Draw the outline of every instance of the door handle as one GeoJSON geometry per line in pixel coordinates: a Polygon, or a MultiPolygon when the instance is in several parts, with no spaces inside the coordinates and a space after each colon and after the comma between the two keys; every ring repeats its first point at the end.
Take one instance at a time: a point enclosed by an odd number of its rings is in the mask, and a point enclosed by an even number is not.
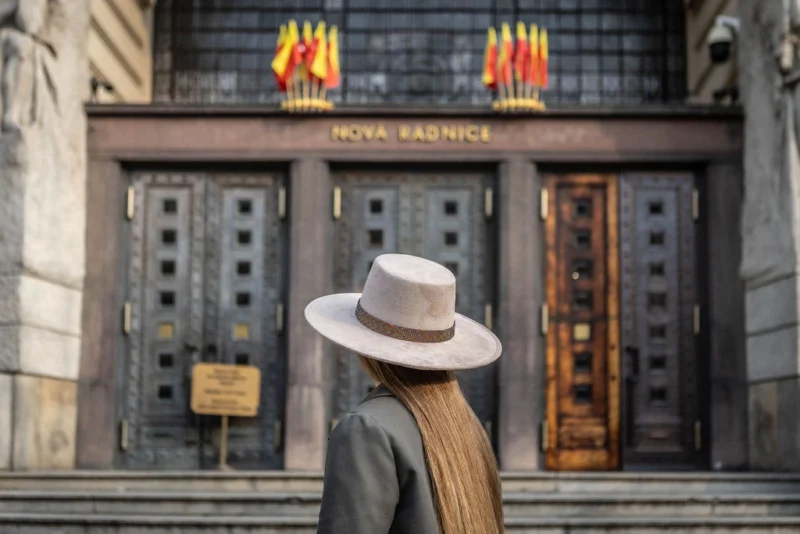
{"type": "Polygon", "coordinates": [[[626,346],[624,351],[627,356],[630,363],[630,371],[631,378],[638,378],[639,373],[640,369],[640,352],[638,347],[626,346]]]}

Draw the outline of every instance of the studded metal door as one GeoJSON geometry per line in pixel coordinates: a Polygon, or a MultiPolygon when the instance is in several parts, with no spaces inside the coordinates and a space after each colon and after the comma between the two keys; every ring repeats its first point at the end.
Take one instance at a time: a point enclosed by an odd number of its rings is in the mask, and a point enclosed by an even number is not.
{"type": "MultiPolygon", "coordinates": [[[[421,256],[443,264],[455,274],[457,281],[457,311],[481,322],[491,317],[492,287],[492,270],[488,223],[486,215],[487,187],[491,186],[491,177],[480,173],[359,172],[335,174],[335,186],[341,188],[341,217],[336,225],[334,286],[338,292],[361,291],[374,258],[385,253],[403,253],[421,256]]],[[[370,384],[356,358],[346,351],[336,349],[336,383],[333,394],[333,417],[337,419],[354,408],[367,392],[370,384]]],[[[490,367],[459,373],[459,380],[466,396],[480,420],[490,430],[495,412],[495,368],[490,367]]]]}
{"type": "Polygon", "coordinates": [[[567,175],[546,178],[547,296],[546,322],[542,325],[547,335],[547,419],[546,464],[549,470],[596,470],[615,469],[618,464],[618,367],[616,181],[614,176],[584,175],[567,175]]]}
{"type": "Polygon", "coordinates": [[[193,469],[216,466],[219,435],[217,418],[194,416],[189,408],[192,366],[200,360],[255,365],[262,370],[262,399],[258,417],[251,419],[232,418],[229,447],[229,464],[244,468],[280,468],[280,421],[283,410],[284,358],[276,326],[276,309],[280,297],[283,247],[277,213],[278,177],[270,175],[211,175],[203,173],[134,173],[133,179],[131,242],[127,288],[127,356],[124,366],[122,418],[124,423],[122,464],[129,468],[193,469]]]}
{"type": "Polygon", "coordinates": [[[693,467],[697,462],[698,441],[697,352],[695,344],[695,254],[693,177],[686,174],[651,173],[623,175],[620,186],[621,212],[620,221],[622,288],[623,401],[623,461],[626,468],[646,467],[667,468],[693,467]]]}

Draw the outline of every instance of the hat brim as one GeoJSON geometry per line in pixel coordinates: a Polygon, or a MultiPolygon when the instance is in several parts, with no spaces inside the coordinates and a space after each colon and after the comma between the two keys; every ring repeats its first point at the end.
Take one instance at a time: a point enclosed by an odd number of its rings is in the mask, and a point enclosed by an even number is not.
{"type": "Polygon", "coordinates": [[[450,341],[435,343],[420,343],[395,339],[373,331],[362,324],[355,316],[355,309],[361,295],[356,293],[330,295],[316,299],[305,308],[305,318],[315,330],[334,343],[358,354],[385,362],[422,370],[461,370],[477,368],[490,364],[500,356],[502,349],[500,341],[489,329],[467,317],[456,313],[455,320],[455,335],[450,341]]]}

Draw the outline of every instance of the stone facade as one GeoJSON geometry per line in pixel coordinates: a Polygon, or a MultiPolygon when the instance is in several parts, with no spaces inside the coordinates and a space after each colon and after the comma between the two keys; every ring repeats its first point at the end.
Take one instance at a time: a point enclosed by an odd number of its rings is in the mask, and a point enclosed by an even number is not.
{"type": "Polygon", "coordinates": [[[798,272],[800,260],[800,160],[798,132],[800,112],[800,48],[789,40],[789,28],[799,28],[800,3],[794,0],[788,2],[751,0],[740,0],[741,29],[738,54],[743,103],[746,114],[745,156],[745,196],[742,221],[743,255],[741,274],[746,284],[746,321],[749,392],[750,464],[753,469],[800,470],[800,436],[797,423],[797,406],[800,401],[800,331],[797,306],[800,283],[798,272]]]}
{"type": "Polygon", "coordinates": [[[0,468],[26,469],[67,468],[74,464],[74,441],[77,404],[75,392],[78,377],[81,333],[81,302],[84,273],[86,122],[83,107],[89,88],[87,51],[88,3],[59,0],[1,0],[0,5],[0,118],[0,348],[0,384],[4,384],[0,404],[0,468]]]}

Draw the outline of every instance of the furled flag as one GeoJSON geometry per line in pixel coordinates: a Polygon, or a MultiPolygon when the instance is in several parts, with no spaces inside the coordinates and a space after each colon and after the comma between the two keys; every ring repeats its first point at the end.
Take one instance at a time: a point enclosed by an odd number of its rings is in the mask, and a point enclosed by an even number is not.
{"type": "Polygon", "coordinates": [[[291,19],[284,40],[271,64],[272,69],[279,83],[287,84],[292,77],[295,68],[301,61],[301,57],[299,47],[299,34],[297,25],[295,21],[291,19]]]}
{"type": "Polygon", "coordinates": [[[549,53],[548,48],[548,43],[547,30],[543,28],[540,33],[540,48],[539,52],[540,58],[539,86],[545,90],[548,86],[548,57],[549,53]]]}
{"type": "Polygon", "coordinates": [[[300,71],[302,80],[310,80],[310,65],[309,58],[313,44],[313,29],[311,24],[307,19],[304,23],[302,37],[302,42],[300,48],[303,61],[300,71]]]}
{"type": "Polygon", "coordinates": [[[507,86],[512,84],[512,70],[513,44],[509,23],[502,23],[502,38],[499,57],[499,81],[507,86]]]}
{"type": "Polygon", "coordinates": [[[534,23],[530,27],[529,39],[530,47],[530,53],[528,74],[526,82],[531,84],[534,87],[538,87],[540,82],[539,77],[540,64],[539,51],[539,35],[538,28],[534,23]]]}
{"type": "Polygon", "coordinates": [[[514,53],[514,71],[516,82],[525,82],[529,68],[529,50],[527,33],[525,24],[518,21],[516,32],[516,47],[514,53]]]}
{"type": "Polygon", "coordinates": [[[339,86],[340,82],[339,46],[338,41],[338,29],[335,25],[330,28],[328,40],[328,47],[327,60],[328,64],[327,69],[327,75],[325,79],[325,87],[329,89],[335,88],[339,86]]]}
{"type": "MultiPolygon", "coordinates": [[[[277,44],[276,48],[275,57],[276,58],[281,55],[282,48],[286,45],[287,37],[287,27],[283,23],[280,27],[280,32],[277,40],[277,44]]],[[[276,82],[278,86],[280,92],[286,92],[286,83],[284,79],[276,73],[275,74],[276,82]]]]}
{"type": "Polygon", "coordinates": [[[327,44],[326,26],[324,21],[320,21],[317,26],[314,36],[310,54],[307,57],[307,63],[310,73],[316,80],[323,81],[326,79],[328,66],[327,55],[328,51],[327,44]]]}
{"type": "Polygon", "coordinates": [[[482,79],[483,84],[488,88],[494,92],[497,88],[497,34],[494,27],[489,27],[487,35],[487,39],[485,48],[483,72],[482,79]]]}

